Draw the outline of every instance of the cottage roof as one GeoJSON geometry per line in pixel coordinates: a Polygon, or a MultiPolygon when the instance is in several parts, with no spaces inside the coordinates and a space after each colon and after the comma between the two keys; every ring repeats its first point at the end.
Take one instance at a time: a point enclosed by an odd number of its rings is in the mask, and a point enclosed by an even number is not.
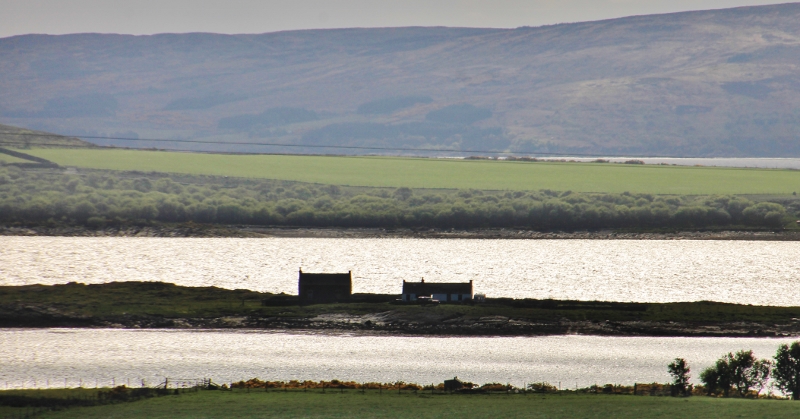
{"type": "Polygon", "coordinates": [[[299,275],[299,280],[302,285],[332,285],[336,284],[349,285],[351,282],[351,273],[305,273],[300,270],[299,275]]]}

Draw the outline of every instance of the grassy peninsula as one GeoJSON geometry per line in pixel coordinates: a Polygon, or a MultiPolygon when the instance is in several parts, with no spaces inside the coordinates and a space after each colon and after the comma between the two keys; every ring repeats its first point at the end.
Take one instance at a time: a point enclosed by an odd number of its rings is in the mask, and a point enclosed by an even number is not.
{"type": "Polygon", "coordinates": [[[248,290],[230,290],[211,287],[185,287],[156,282],[117,282],[93,285],[73,283],[49,286],[40,285],[0,287],[0,327],[138,327],[151,328],[257,328],[279,330],[306,329],[376,333],[453,335],[542,335],[575,333],[604,335],[697,336],[788,336],[800,334],[800,307],[776,307],[741,305],[707,302],[665,303],[639,303],[543,300],[498,298],[480,304],[398,305],[392,303],[398,295],[355,294],[349,303],[301,305],[294,295],[261,293],[248,290]]]}

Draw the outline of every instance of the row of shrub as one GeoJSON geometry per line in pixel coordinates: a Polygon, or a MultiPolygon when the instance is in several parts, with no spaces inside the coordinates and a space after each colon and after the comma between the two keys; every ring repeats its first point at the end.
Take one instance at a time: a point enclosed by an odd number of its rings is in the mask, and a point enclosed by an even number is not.
{"type": "Polygon", "coordinates": [[[522,228],[540,230],[565,230],[619,228],[699,228],[717,226],[744,225],[763,227],[778,227],[786,222],[787,209],[779,203],[759,202],[736,196],[658,196],[632,193],[606,194],[559,192],[547,190],[529,191],[432,190],[428,189],[344,187],[276,181],[94,171],[80,174],[68,174],[60,170],[24,169],[13,167],[0,167],[0,223],[71,223],[100,227],[106,224],[148,222],[184,222],[288,226],[414,228],[522,228]]]}
{"type": "MultiPolygon", "coordinates": [[[[263,381],[257,378],[231,383],[230,388],[235,389],[324,389],[377,390],[414,391],[426,389],[425,387],[416,384],[399,381],[392,383],[385,383],[371,382],[361,383],[353,381],[343,381],[337,380],[323,381],[304,380],[274,381],[263,381]]],[[[426,388],[430,390],[430,385],[426,388]]]]}
{"type": "MultiPolygon", "coordinates": [[[[376,382],[363,382],[334,380],[326,381],[301,380],[278,381],[263,381],[257,378],[231,383],[230,388],[235,389],[306,389],[336,389],[359,390],[379,390],[412,391],[428,390],[445,391],[445,383],[422,385],[400,381],[384,383],[376,382]]],[[[487,383],[480,386],[467,382],[462,382],[463,389],[487,392],[499,392],[517,390],[512,384],[487,383]]],[[[538,392],[544,392],[555,388],[545,383],[538,383],[529,385],[531,391],[538,392]]]]}

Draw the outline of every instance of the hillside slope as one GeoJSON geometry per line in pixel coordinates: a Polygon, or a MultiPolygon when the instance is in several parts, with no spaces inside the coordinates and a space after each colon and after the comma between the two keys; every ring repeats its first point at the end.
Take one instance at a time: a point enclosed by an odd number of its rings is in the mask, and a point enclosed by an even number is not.
{"type": "Polygon", "coordinates": [[[92,144],[77,138],[60,136],[47,132],[36,131],[18,127],[0,124],[0,147],[20,148],[25,149],[33,146],[36,147],[90,147],[92,144]]]}
{"type": "MultiPolygon", "coordinates": [[[[514,29],[428,28],[424,27],[293,31],[258,35],[170,34],[147,36],[84,34],[59,36],[29,35],[0,39],[0,122],[65,133],[216,141],[482,150],[529,150],[545,152],[727,156],[800,156],[800,24],[800,4],[780,5],[633,17],[603,21],[514,29]]],[[[260,146],[134,143],[128,141],[117,144],[236,151],[313,151],[305,149],[260,146]]]]}

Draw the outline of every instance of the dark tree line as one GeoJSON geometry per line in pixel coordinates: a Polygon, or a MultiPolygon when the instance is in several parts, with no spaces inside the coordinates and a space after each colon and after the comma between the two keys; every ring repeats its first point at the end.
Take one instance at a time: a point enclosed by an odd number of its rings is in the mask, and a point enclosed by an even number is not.
{"type": "Polygon", "coordinates": [[[116,223],[173,222],[333,227],[426,228],[519,228],[539,230],[569,230],[615,228],[695,228],[729,226],[779,227],[784,223],[787,212],[783,205],[770,202],[757,202],[739,196],[656,196],[648,194],[599,194],[560,192],[548,190],[524,191],[439,190],[398,188],[367,188],[213,177],[92,171],[76,175],[57,170],[34,170],[0,165],[0,223],[70,223],[97,226],[116,223]]]}
{"type": "MultiPolygon", "coordinates": [[[[702,371],[699,378],[707,395],[720,394],[724,397],[729,397],[732,392],[741,397],[760,394],[771,379],[779,390],[794,400],[800,400],[800,340],[788,345],[784,344],[780,345],[773,360],[756,358],[751,350],[725,354],[712,365],[702,371]]],[[[668,371],[673,378],[673,395],[691,395],[690,375],[691,371],[685,359],[677,358],[668,365],[668,371]]]]}

